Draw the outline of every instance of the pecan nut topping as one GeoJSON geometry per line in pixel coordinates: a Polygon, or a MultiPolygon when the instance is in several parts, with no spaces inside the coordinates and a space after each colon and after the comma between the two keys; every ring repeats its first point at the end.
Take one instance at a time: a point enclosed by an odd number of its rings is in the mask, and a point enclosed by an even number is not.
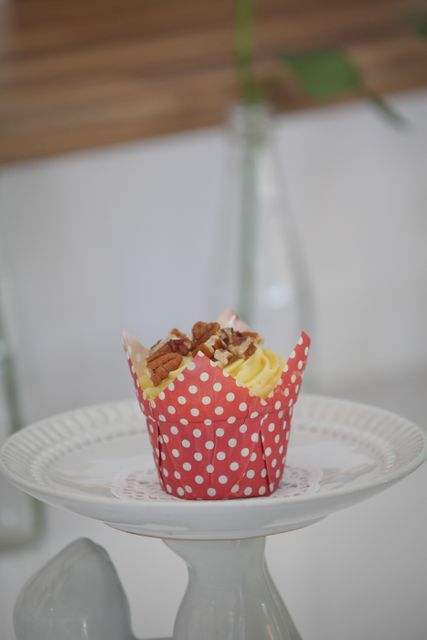
{"type": "Polygon", "coordinates": [[[200,351],[209,358],[225,366],[239,359],[247,359],[255,352],[262,339],[258,333],[250,331],[244,331],[240,332],[230,327],[221,327],[217,321],[209,323],[197,321],[192,328],[191,338],[177,329],[172,329],[166,338],[159,341],[152,346],[147,357],[146,363],[152,382],[156,386],[168,377],[171,372],[179,368],[183,361],[184,357],[190,355],[194,356],[200,351]]]}
{"type": "Polygon", "coordinates": [[[246,359],[254,353],[258,344],[262,341],[258,333],[249,331],[239,332],[230,327],[221,328],[217,322],[210,323],[198,322],[193,327],[192,332],[193,338],[192,353],[194,357],[199,350],[208,357],[219,362],[225,366],[241,358],[246,359]]]}
{"type": "Polygon", "coordinates": [[[182,354],[169,352],[158,355],[156,354],[147,359],[147,367],[150,373],[150,376],[154,385],[158,385],[169,376],[169,373],[177,369],[181,365],[183,358],[182,354]]]}
{"type": "Polygon", "coordinates": [[[184,356],[190,353],[192,344],[191,340],[183,333],[176,329],[172,329],[168,336],[154,344],[150,350],[146,362],[147,367],[154,385],[157,386],[161,382],[168,377],[170,372],[178,368],[181,364],[184,356]]]}
{"type": "Polygon", "coordinates": [[[208,357],[212,358],[214,352],[213,345],[217,342],[218,334],[220,330],[220,326],[218,322],[207,323],[199,321],[193,325],[192,332],[192,352],[195,356],[199,350],[202,350],[208,357]],[[201,349],[202,345],[205,348],[201,349]]]}

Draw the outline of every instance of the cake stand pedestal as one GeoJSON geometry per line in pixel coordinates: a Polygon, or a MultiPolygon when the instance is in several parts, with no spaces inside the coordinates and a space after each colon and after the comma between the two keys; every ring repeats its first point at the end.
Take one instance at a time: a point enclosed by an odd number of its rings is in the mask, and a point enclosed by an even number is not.
{"type": "Polygon", "coordinates": [[[300,637],[269,573],[264,554],[265,537],[248,539],[227,541],[194,541],[170,540],[165,543],[187,563],[189,574],[189,581],[186,592],[175,621],[173,640],[185,640],[203,638],[209,640],[220,639],[247,640],[299,640],[300,637]]]}
{"type": "MultiPolygon", "coordinates": [[[[266,536],[304,527],[375,494],[407,475],[426,459],[427,437],[421,429],[399,416],[374,408],[329,398],[302,396],[295,413],[284,481],[273,496],[222,501],[180,500],[162,492],[155,478],[148,440],[137,403],[129,401],[80,410],[42,421],[15,434],[4,445],[0,457],[2,471],[12,483],[32,495],[49,503],[101,521],[115,528],[129,533],[160,538],[187,563],[189,582],[175,622],[172,640],[300,640],[299,635],[269,574],[264,554],[266,536]]],[[[76,640],[84,636],[94,640],[128,640],[132,639],[127,601],[114,568],[103,550],[89,541],[78,540],[53,559],[23,588],[15,609],[16,640],[76,640]]]]}

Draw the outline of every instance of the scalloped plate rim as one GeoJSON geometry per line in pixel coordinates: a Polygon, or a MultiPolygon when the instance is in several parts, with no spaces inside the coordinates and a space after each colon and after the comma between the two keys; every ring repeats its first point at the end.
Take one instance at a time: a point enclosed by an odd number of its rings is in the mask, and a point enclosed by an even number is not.
{"type": "Polygon", "coordinates": [[[141,503],[132,499],[119,500],[114,497],[87,495],[70,490],[66,491],[45,486],[36,485],[9,467],[4,459],[7,452],[18,441],[25,439],[26,434],[36,430],[52,420],[72,418],[78,414],[98,410],[115,408],[138,407],[137,401],[129,400],[90,405],[84,408],[58,414],[38,421],[12,435],[4,444],[0,452],[0,469],[11,482],[28,493],[37,497],[46,496],[48,503],[50,498],[64,498],[69,502],[97,505],[112,506],[119,512],[130,509],[138,510],[145,509],[181,509],[185,506],[189,509],[233,509],[263,504],[277,507],[288,504],[318,502],[354,494],[362,494],[367,491],[380,490],[407,476],[422,464],[427,458],[427,435],[424,430],[400,415],[371,405],[320,395],[302,394],[297,404],[297,410],[302,405],[329,404],[372,412],[380,416],[402,421],[422,438],[422,446],[419,452],[408,462],[379,478],[360,482],[355,486],[326,490],[321,493],[290,497],[276,498],[272,496],[226,500],[187,500],[168,502],[153,501],[141,503]]]}

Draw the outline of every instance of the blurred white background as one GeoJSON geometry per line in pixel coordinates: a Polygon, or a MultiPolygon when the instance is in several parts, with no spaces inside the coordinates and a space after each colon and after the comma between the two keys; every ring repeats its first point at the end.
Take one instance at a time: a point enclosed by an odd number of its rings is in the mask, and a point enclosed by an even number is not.
{"type": "MultiPolygon", "coordinates": [[[[26,421],[79,406],[131,396],[132,388],[119,336],[124,327],[149,344],[175,325],[187,330],[195,319],[215,317],[225,304],[234,304],[226,298],[218,215],[224,204],[224,133],[215,129],[9,167],[0,172],[0,267],[11,286],[9,309],[26,421]],[[212,271],[218,266],[218,280],[213,287],[212,271]]],[[[315,353],[310,366],[316,375],[317,390],[385,406],[425,425],[427,414],[427,249],[427,95],[425,91],[398,97],[392,103],[409,121],[407,128],[394,130],[362,103],[279,118],[277,132],[286,192],[297,221],[315,295],[315,353]]],[[[274,537],[268,544],[268,557],[273,575],[305,640],[422,640],[427,637],[425,604],[427,557],[427,506],[424,489],[426,470],[422,469],[380,496],[302,531],[274,537]]],[[[117,567],[130,598],[135,630],[142,637],[169,635],[186,579],[184,567],[160,541],[130,537],[76,516],[48,510],[48,536],[30,548],[0,555],[0,639],[12,640],[11,607],[23,582],[68,541],[87,535],[106,547],[117,567]]]]}

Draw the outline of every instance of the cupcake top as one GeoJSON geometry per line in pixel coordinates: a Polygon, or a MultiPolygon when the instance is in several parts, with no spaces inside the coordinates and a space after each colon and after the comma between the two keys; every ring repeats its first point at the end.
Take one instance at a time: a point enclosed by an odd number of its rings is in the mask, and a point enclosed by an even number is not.
{"type": "Polygon", "coordinates": [[[149,350],[139,374],[139,383],[147,398],[155,398],[176,378],[198,353],[202,353],[256,395],[263,398],[267,397],[278,381],[286,363],[281,357],[264,347],[262,337],[256,332],[250,331],[235,314],[229,314],[219,321],[207,322],[197,321],[192,328],[190,336],[176,329],[172,329],[167,336],[154,344],[149,350]]]}

